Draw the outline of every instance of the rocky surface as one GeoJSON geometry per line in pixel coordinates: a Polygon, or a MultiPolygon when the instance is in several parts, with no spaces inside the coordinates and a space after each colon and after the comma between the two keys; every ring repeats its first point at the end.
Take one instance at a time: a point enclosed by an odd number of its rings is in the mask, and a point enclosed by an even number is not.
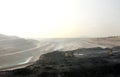
{"type": "Polygon", "coordinates": [[[93,54],[97,56],[92,56],[91,53],[85,55],[88,55],[84,57],[81,57],[81,55],[77,56],[73,54],[76,53],[78,53],[83,52],[83,51],[87,53],[90,52],[94,53],[95,52],[100,52],[105,51],[103,52],[110,50],[110,49],[93,48],[85,49],[76,49],[78,50],[64,52],[56,51],[45,54],[39,57],[41,58],[35,63],[34,64],[22,69],[20,69],[9,71],[1,71],[0,73],[0,77],[120,77],[120,47],[115,47],[111,49],[118,52],[112,52],[114,53],[110,55],[106,53],[97,54],[93,54]],[[68,53],[72,54],[72,56],[66,55],[64,54],[68,53]]]}

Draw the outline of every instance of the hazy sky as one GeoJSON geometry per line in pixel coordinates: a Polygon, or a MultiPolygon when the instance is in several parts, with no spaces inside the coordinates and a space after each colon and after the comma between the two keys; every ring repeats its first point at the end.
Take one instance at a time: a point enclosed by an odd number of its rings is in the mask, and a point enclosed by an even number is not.
{"type": "Polygon", "coordinates": [[[22,37],[31,38],[29,37],[36,38],[56,37],[82,37],[86,36],[88,37],[105,36],[116,35],[120,35],[120,0],[0,0],[0,33],[10,35],[16,35],[22,37]]]}

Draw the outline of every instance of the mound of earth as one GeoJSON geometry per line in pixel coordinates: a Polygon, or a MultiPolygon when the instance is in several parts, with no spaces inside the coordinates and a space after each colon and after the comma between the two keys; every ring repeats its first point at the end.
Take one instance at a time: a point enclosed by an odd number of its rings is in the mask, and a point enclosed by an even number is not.
{"type": "MultiPolygon", "coordinates": [[[[56,51],[45,54],[41,56],[40,57],[38,61],[32,65],[29,66],[21,69],[14,70],[8,71],[4,71],[0,72],[0,77],[120,77],[120,52],[115,53],[111,55],[104,55],[104,56],[101,54],[97,56],[95,56],[89,57],[92,55],[88,55],[88,58],[87,56],[82,58],[78,56],[77,57],[73,55],[71,56],[67,56],[64,54],[71,52],[69,53],[74,53],[79,51],[80,52],[84,50],[87,51],[96,51],[96,52],[101,50],[102,51],[108,50],[109,49],[96,48],[93,48],[89,49],[79,49],[77,50],[64,52],[56,51]]],[[[115,47],[114,50],[119,51],[120,51],[120,47],[115,47]]]]}

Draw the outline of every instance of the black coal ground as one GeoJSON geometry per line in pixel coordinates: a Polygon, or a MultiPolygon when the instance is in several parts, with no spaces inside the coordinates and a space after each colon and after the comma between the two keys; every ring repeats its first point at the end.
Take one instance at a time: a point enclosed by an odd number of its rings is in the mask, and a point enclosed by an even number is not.
{"type": "Polygon", "coordinates": [[[10,71],[1,71],[0,73],[0,77],[120,77],[120,47],[115,47],[111,49],[114,51],[118,51],[118,52],[111,55],[102,55],[102,54],[95,56],[90,57],[90,55],[87,56],[89,57],[83,57],[69,56],[65,56],[65,52],[66,53],[84,52],[97,52],[110,50],[108,49],[97,48],[83,49],[79,49],[71,51],[62,52],[58,51],[56,51],[42,55],[39,60],[32,65],[29,66],[21,69],[18,69],[10,71]]]}

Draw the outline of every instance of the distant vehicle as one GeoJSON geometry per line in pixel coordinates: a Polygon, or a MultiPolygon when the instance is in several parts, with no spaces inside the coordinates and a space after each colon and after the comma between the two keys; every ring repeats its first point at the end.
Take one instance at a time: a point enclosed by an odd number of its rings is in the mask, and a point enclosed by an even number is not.
{"type": "Polygon", "coordinates": [[[66,52],[64,53],[65,57],[73,57],[74,56],[73,52],[66,52]]]}
{"type": "Polygon", "coordinates": [[[107,52],[108,55],[113,55],[113,50],[111,49],[110,48],[107,52]]]}

